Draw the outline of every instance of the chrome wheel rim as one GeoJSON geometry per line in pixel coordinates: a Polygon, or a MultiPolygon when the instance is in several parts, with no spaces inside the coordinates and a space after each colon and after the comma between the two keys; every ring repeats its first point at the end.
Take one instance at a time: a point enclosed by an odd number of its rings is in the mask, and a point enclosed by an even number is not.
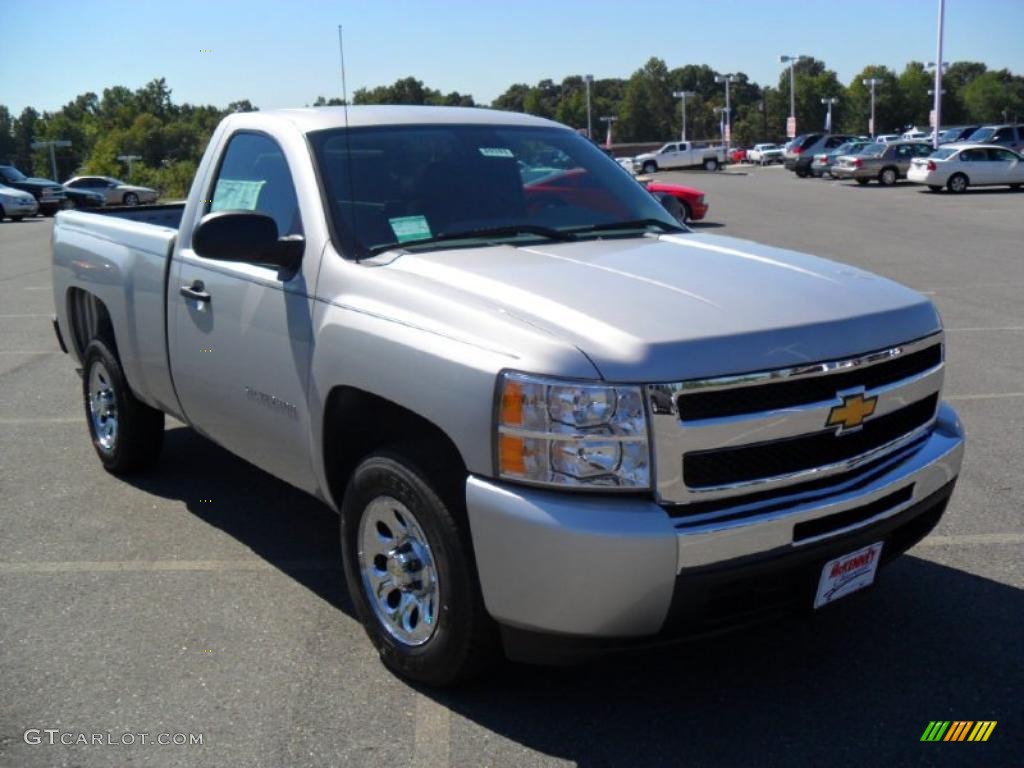
{"type": "Polygon", "coordinates": [[[395,639],[408,646],[419,646],[430,640],[436,628],[439,599],[439,584],[433,555],[421,526],[406,506],[391,496],[379,496],[368,503],[360,521],[358,539],[359,544],[358,557],[364,592],[380,624],[395,639]]]}
{"type": "Polygon", "coordinates": [[[108,452],[112,451],[116,444],[118,428],[118,417],[116,397],[110,374],[102,362],[97,362],[92,367],[89,374],[88,408],[96,440],[101,449],[108,452]]]}
{"type": "Polygon", "coordinates": [[[883,172],[883,183],[887,185],[891,185],[895,183],[895,172],[888,170],[883,172]]]}
{"type": "Polygon", "coordinates": [[[951,184],[952,189],[957,192],[963,191],[966,186],[964,179],[959,176],[957,176],[952,179],[951,184]]]}

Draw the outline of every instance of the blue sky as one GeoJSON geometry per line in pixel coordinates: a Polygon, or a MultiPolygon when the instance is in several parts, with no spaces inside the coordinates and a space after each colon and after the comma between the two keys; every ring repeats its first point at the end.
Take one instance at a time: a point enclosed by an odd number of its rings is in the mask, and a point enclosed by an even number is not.
{"type": "MultiPolygon", "coordinates": [[[[591,72],[598,77],[627,76],[654,54],[672,66],[704,62],[720,71],[743,71],[760,84],[777,82],[779,53],[808,53],[824,60],[847,83],[866,63],[883,64],[900,70],[907,60],[934,60],[937,0],[870,0],[862,4],[820,0],[680,0],[670,3],[647,1],[514,0],[507,2],[412,0],[340,1],[194,0],[115,2],[84,0],[55,4],[3,1],[4,50],[0,63],[0,101],[17,113],[26,105],[55,110],[81,92],[122,84],[135,89],[154,77],[165,76],[176,100],[219,105],[245,97],[262,108],[302,106],[320,95],[341,95],[336,24],[344,24],[349,89],[387,83],[410,74],[443,91],[457,90],[487,104],[510,84],[591,72]]],[[[1024,74],[1024,0],[947,0],[945,60],[970,59],[1024,74]]]]}

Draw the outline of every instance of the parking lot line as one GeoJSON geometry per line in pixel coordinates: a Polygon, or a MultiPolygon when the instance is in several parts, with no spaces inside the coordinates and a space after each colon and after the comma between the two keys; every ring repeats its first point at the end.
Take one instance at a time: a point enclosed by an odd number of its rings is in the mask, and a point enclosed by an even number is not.
{"type": "Polygon", "coordinates": [[[0,574],[92,573],[111,572],[221,572],[279,570],[290,571],[339,571],[342,564],[333,560],[301,560],[273,562],[255,558],[231,560],[140,560],[118,561],[52,561],[0,562],[0,574]]]}
{"type": "Polygon", "coordinates": [[[994,326],[992,327],[975,327],[953,328],[945,328],[944,331],[948,333],[967,332],[985,332],[990,331],[994,332],[1005,331],[1024,331],[1024,326],[1004,326],[1000,327],[994,326]]]}
{"type": "Polygon", "coordinates": [[[927,537],[916,545],[928,547],[978,545],[1017,545],[1024,544],[1024,533],[993,533],[989,534],[935,535],[927,537]]]}
{"type": "Polygon", "coordinates": [[[944,399],[951,401],[984,400],[993,399],[1002,399],[1024,397],[1024,392],[1010,392],[1008,393],[963,394],[961,395],[945,395],[944,399]]]}

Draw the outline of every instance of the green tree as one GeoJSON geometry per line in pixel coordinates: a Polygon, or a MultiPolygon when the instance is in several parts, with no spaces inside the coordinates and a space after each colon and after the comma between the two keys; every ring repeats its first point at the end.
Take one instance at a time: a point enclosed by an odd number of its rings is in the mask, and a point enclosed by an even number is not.
{"type": "Polygon", "coordinates": [[[929,113],[933,103],[933,96],[927,92],[933,87],[934,80],[933,75],[929,73],[921,62],[913,61],[908,63],[898,78],[898,87],[900,94],[901,107],[899,115],[899,122],[895,129],[906,128],[914,126],[928,126],[929,113]]]}
{"type": "Polygon", "coordinates": [[[882,65],[869,65],[854,77],[846,89],[846,100],[839,124],[844,132],[859,134],[867,134],[869,130],[869,120],[871,112],[871,88],[862,82],[866,79],[875,79],[880,81],[875,86],[875,134],[896,130],[903,122],[901,110],[901,94],[897,76],[893,71],[882,65]]]}
{"type": "Polygon", "coordinates": [[[663,60],[653,57],[632,75],[627,83],[619,114],[617,129],[620,141],[662,141],[672,137],[673,101],[668,75],[668,68],[663,60]]]}

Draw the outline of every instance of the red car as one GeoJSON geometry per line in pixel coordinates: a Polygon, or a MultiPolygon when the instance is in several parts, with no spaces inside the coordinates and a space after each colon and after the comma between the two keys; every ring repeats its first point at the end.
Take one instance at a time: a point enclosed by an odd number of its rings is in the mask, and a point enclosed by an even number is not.
{"type": "Polygon", "coordinates": [[[680,204],[683,216],[678,216],[684,223],[704,219],[709,207],[705,200],[705,196],[703,192],[694,188],[673,184],[652,181],[645,184],[648,191],[657,196],[668,195],[677,200],[680,204]]]}
{"type": "Polygon", "coordinates": [[[747,149],[743,148],[735,148],[729,153],[730,160],[735,163],[744,162],[747,160],[747,149]]]}

